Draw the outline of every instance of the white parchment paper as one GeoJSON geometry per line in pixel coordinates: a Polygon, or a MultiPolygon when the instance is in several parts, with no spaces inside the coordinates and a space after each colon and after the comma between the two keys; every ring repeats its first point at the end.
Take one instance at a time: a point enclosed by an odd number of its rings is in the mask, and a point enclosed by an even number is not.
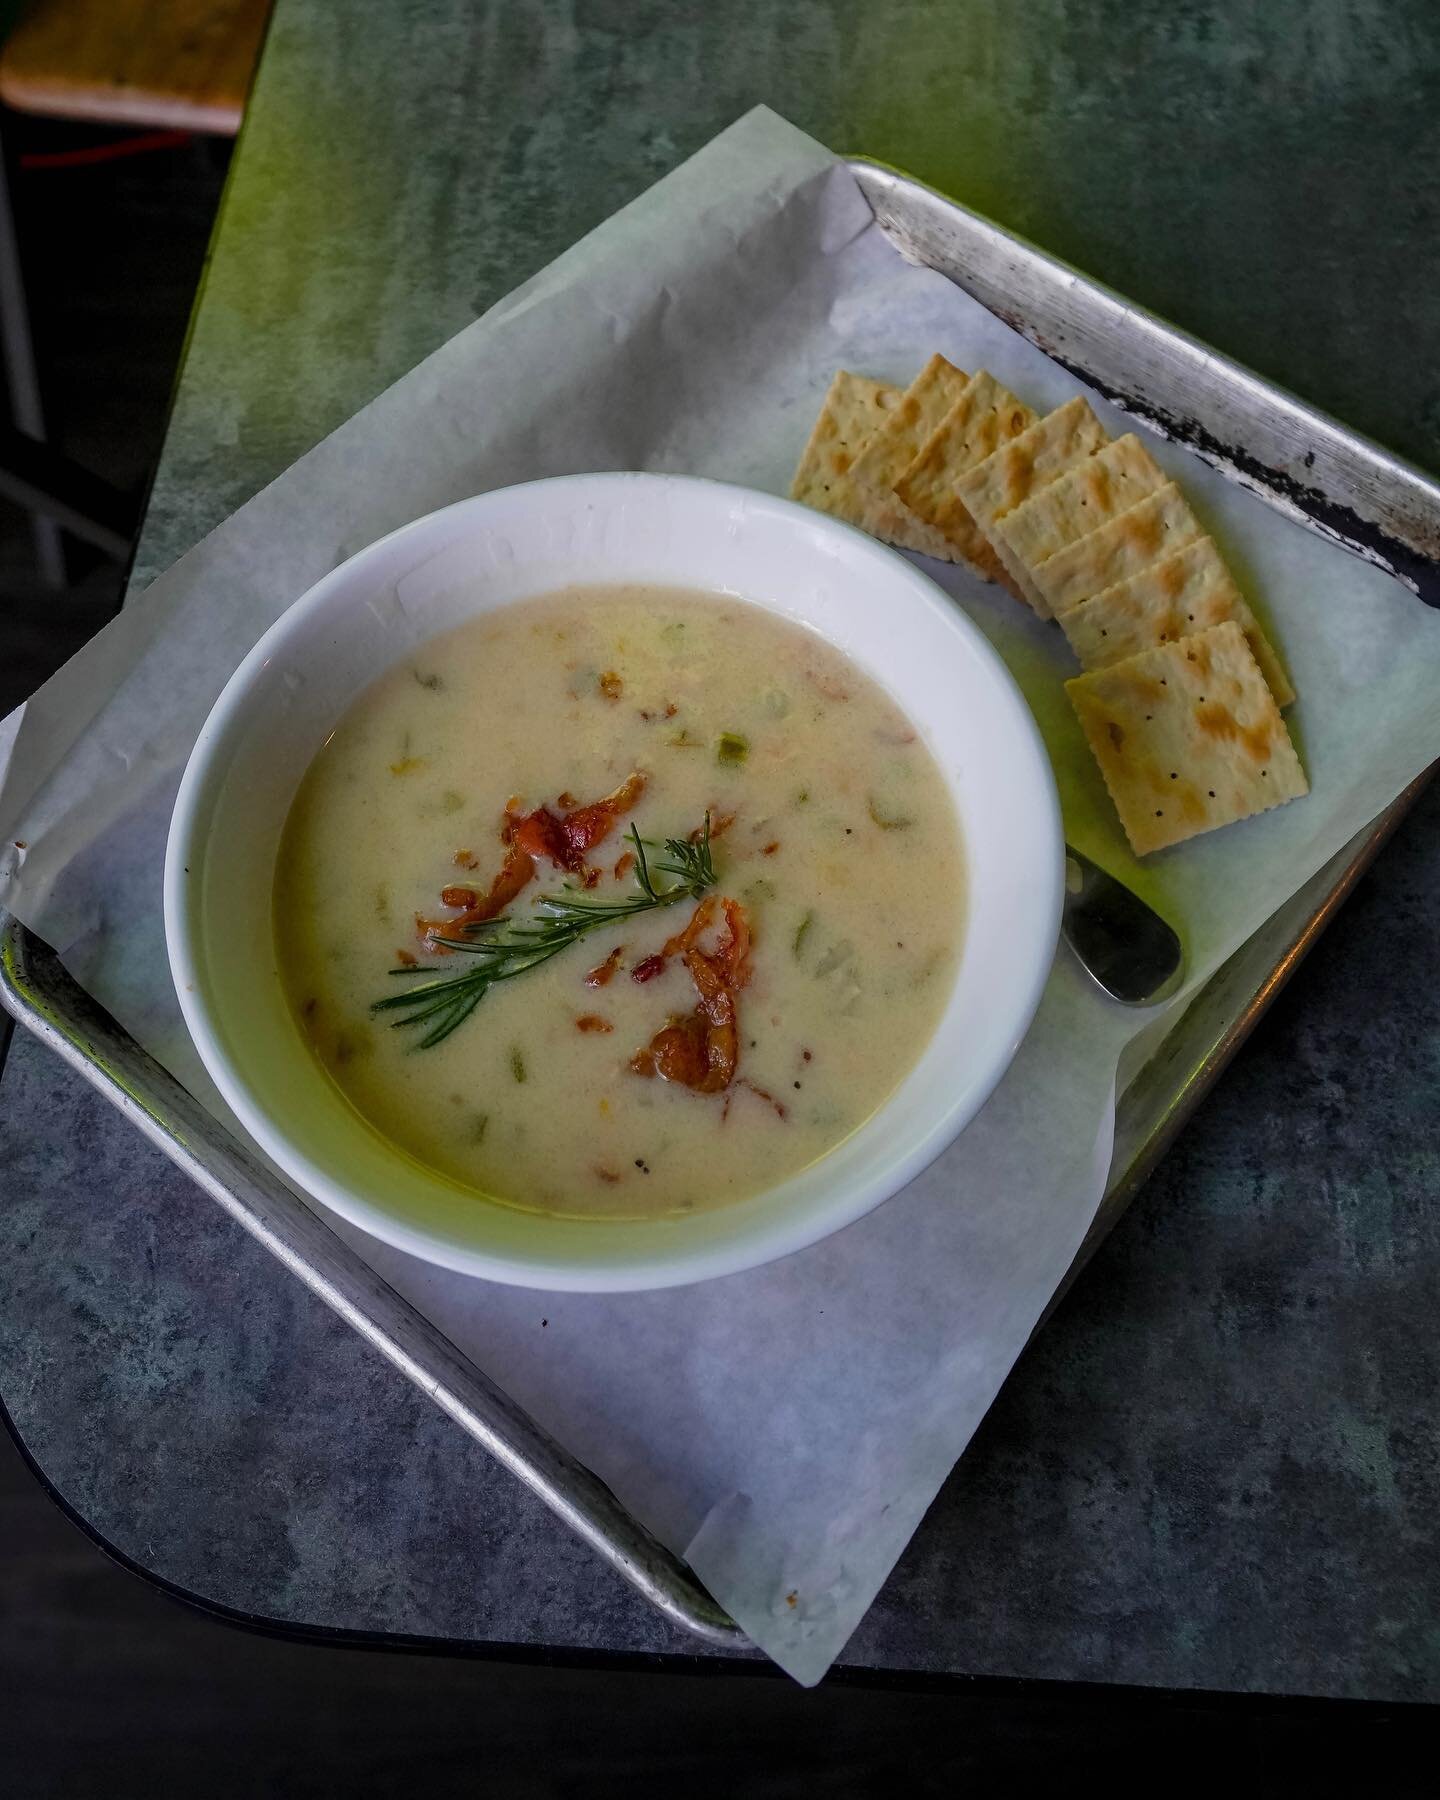
{"type": "MultiPolygon", "coordinates": [[[[853,179],[823,148],[762,109],[749,116],[403,378],[189,552],[0,729],[0,900],[58,949],[72,971],[173,1072],[223,1114],[181,1027],[164,957],[160,873],[170,802],[195,735],[226,678],[265,627],[317,578],[383,532],[452,500],[522,479],[589,469],[696,472],[783,493],[831,372],[840,365],[905,383],[935,348],[969,369],[984,364],[1041,411],[1070,397],[1077,384],[942,278],[906,265],[882,237],[853,179]]],[[[757,1643],[803,1683],[818,1681],[862,1615],[1009,1371],[1090,1223],[1109,1166],[1116,1060],[1146,1018],[1103,1003],[1062,951],[1029,1038],[996,1095],[955,1146],[901,1196],[827,1243],[768,1268],[677,1292],[607,1297],[530,1294],[431,1269],[339,1226],[387,1277],[606,1481],[700,1576],[757,1643]]],[[[1058,773],[1070,839],[1154,897],[1183,930],[1198,983],[1440,752],[1440,620],[1387,577],[1274,514],[1168,444],[1154,444],[1269,617],[1301,697],[1291,717],[1314,790],[1309,799],[1135,866],[1060,689],[1074,667],[1058,632],[962,571],[926,565],[999,647],[1036,710],[1058,773]]]]}

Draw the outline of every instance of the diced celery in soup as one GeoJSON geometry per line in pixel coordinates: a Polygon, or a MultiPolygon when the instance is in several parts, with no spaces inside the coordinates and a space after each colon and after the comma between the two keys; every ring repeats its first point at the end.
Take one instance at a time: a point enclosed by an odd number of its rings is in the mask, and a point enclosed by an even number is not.
{"type": "Polygon", "coordinates": [[[279,967],[299,1028],[352,1105],[380,1132],[480,1196],[529,1209],[584,1216],[646,1216],[711,1207],[756,1194],[828,1153],[881,1106],[925,1049],[950,993],[964,924],[964,876],[958,819],[941,773],[903,714],[878,685],[815,634],[746,603],[698,593],[639,587],[576,589],[506,608],[431,642],[354,703],[305,775],[286,825],[276,871],[275,922],[279,967]]]}

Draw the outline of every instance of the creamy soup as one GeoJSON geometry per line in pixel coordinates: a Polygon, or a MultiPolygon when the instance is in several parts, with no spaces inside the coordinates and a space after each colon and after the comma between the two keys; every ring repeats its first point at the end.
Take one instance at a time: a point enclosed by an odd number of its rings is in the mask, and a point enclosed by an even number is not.
{"type": "Polygon", "coordinates": [[[940,771],[904,715],[879,687],[820,637],[747,603],[699,593],[638,587],[576,589],[510,607],[434,640],[371,687],[348,711],[304,778],[287,821],[276,870],[275,923],[280,968],[298,1025],[332,1078],[369,1124],[424,1162],[491,1200],[564,1215],[638,1216],[711,1207],[756,1193],[822,1157],[874,1113],[913,1065],[934,1031],[952,984],[963,925],[964,872],[957,815],[940,771]],[[642,838],[650,889],[642,886],[631,829],[642,838]]]}

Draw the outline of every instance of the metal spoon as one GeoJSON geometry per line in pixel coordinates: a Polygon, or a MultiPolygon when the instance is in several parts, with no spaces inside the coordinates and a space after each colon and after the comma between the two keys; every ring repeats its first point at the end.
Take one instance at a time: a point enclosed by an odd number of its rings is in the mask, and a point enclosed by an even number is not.
{"type": "Polygon", "coordinates": [[[1184,964],[1181,942],[1172,927],[1137,895],[1067,844],[1066,890],[1061,931],[1087,973],[1110,998],[1130,1006],[1151,1006],[1171,997],[1182,983],[1184,964]]]}

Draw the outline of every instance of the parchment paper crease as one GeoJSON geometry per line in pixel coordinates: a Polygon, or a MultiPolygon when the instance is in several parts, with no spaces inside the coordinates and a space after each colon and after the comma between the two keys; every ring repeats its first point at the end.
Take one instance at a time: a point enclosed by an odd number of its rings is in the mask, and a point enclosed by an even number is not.
{"type": "MultiPolygon", "coordinates": [[[[932,349],[992,370],[1038,410],[1067,399],[1077,384],[942,278],[905,264],[880,234],[852,177],[820,146],[763,109],[751,114],[401,380],[190,551],[0,729],[0,900],[55,946],[75,974],[183,1081],[221,1110],[181,1029],[162,948],[159,881],[170,800],[195,735],[226,678],[263,629],[319,576],[385,531],[461,496],[550,473],[627,468],[700,473],[783,492],[831,371],[841,365],[904,383],[932,349]]],[[[1105,1005],[1062,952],[1027,1043],[993,1100],[956,1145],[903,1195],[828,1243],[769,1268],[686,1290],[618,1297],[541,1295],[489,1286],[423,1266],[347,1230],[376,1266],[606,1481],[699,1575],[759,1645],[803,1683],[818,1680],[853,1630],[1009,1371],[1086,1230],[1107,1175],[1117,1057],[1146,1018],[1105,1005]]],[[[1162,856],[1141,873],[1132,862],[1060,689],[1073,667],[1061,639],[997,590],[938,565],[931,571],[997,644],[1035,707],[1058,771],[1070,839],[1146,889],[1183,928],[1197,983],[1440,752],[1440,621],[1387,577],[1276,515],[1169,445],[1154,444],[1268,615],[1302,699],[1292,715],[1314,790],[1310,799],[1162,856]]]]}

